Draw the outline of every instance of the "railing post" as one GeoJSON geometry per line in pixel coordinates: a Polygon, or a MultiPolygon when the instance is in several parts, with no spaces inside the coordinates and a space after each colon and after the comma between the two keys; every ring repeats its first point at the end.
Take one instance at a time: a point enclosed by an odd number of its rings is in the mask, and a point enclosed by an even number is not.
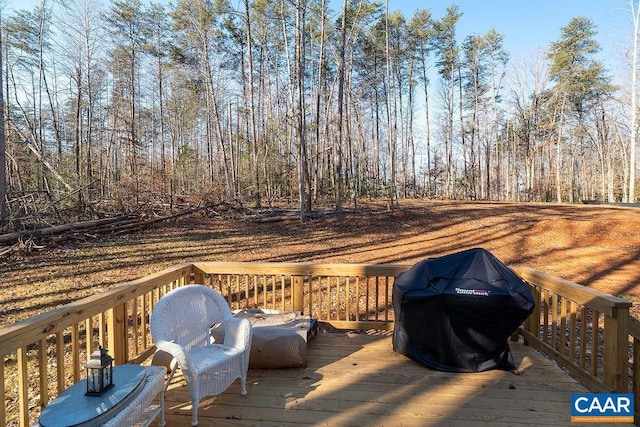
{"type": "Polygon", "coordinates": [[[603,380],[614,392],[623,393],[628,393],[628,356],[629,334],[629,307],[613,307],[613,316],[604,316],[604,349],[603,372],[603,380]]]}
{"type": "Polygon", "coordinates": [[[128,360],[127,338],[126,322],[127,318],[126,311],[126,304],[119,304],[109,310],[108,323],[108,349],[110,354],[114,359],[114,363],[117,365],[125,364],[128,360]]]}
{"type": "MultiPolygon", "coordinates": [[[[524,324],[525,330],[527,331],[536,337],[539,337],[540,333],[540,313],[541,295],[540,288],[530,285],[535,304],[533,311],[527,319],[524,324]]],[[[525,336],[524,341],[524,345],[529,345],[529,341],[525,336]]]]}
{"type": "Polygon", "coordinates": [[[292,305],[293,311],[304,312],[304,276],[292,276],[292,305]]]}
{"type": "MultiPolygon", "coordinates": [[[[205,283],[205,273],[201,270],[197,269],[193,274],[194,274],[194,281],[197,285],[198,284],[208,285],[208,283],[205,283]]],[[[188,282],[188,277],[185,277],[185,284],[189,283],[188,282]]]]}

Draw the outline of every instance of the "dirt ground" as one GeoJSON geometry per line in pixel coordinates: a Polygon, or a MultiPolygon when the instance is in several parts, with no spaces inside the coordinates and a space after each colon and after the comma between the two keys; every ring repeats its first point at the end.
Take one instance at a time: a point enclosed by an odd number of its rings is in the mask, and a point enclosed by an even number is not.
{"type": "Polygon", "coordinates": [[[84,240],[57,245],[46,241],[38,242],[45,248],[27,253],[13,252],[0,258],[0,326],[4,326],[176,264],[194,261],[249,261],[351,263],[388,263],[411,264],[421,260],[475,247],[484,247],[507,265],[526,266],[602,291],[628,299],[640,306],[640,208],[578,205],[497,203],[493,202],[401,201],[399,208],[389,212],[383,204],[362,203],[358,212],[349,211],[339,215],[328,215],[302,223],[298,220],[257,223],[254,217],[211,212],[185,217],[170,223],[160,223],[152,228],[125,235],[104,237],[86,236],[84,240]]]}

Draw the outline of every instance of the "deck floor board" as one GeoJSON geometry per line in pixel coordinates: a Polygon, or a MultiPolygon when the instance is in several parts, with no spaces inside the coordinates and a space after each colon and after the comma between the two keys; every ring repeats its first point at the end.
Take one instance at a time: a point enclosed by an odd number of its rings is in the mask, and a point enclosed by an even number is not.
{"type": "MultiPolygon", "coordinates": [[[[489,426],[578,426],[570,421],[571,393],[585,393],[589,391],[552,362],[533,349],[520,343],[511,343],[512,353],[521,375],[503,371],[461,374],[432,371],[398,353],[393,352],[391,338],[388,333],[367,334],[329,333],[320,335],[308,345],[308,367],[299,369],[249,370],[247,384],[249,395],[241,396],[238,381],[222,395],[203,399],[199,409],[199,426],[446,426],[484,425],[489,426]]],[[[177,374],[166,395],[166,419],[168,427],[190,425],[191,403],[182,378],[177,374]]]]}

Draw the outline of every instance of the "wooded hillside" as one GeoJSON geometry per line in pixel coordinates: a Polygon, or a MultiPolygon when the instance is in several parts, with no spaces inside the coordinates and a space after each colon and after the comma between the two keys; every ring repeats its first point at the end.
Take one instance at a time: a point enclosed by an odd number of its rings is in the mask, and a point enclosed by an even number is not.
{"type": "MultiPolygon", "coordinates": [[[[504,37],[487,23],[486,34],[457,35],[457,22],[464,11],[451,5],[444,16],[433,16],[427,8],[406,17],[382,1],[344,0],[342,10],[330,10],[327,0],[181,0],[165,5],[137,0],[100,2],[96,0],[60,1],[42,0],[36,8],[2,14],[1,69],[5,138],[0,137],[0,196],[4,232],[69,222],[90,220],[142,210],[155,212],[228,201],[259,207],[285,201],[298,207],[303,217],[319,203],[336,207],[356,206],[361,198],[386,197],[392,207],[399,198],[410,197],[579,202],[584,199],[633,202],[637,196],[635,183],[637,132],[636,39],[621,40],[631,61],[628,71],[616,70],[616,74],[628,75],[627,85],[612,86],[608,65],[597,60],[596,24],[579,14],[558,31],[557,40],[540,56],[514,62],[504,47],[504,37]]],[[[637,25],[637,4],[632,0],[626,12],[637,25]]],[[[629,33],[637,36],[639,27],[630,24],[629,33]]]]}

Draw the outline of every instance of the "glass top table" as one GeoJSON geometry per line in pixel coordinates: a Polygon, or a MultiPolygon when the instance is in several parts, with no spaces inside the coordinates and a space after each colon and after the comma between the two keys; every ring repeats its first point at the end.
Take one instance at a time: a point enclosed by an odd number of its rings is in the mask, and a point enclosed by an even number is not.
{"type": "Polygon", "coordinates": [[[125,364],[113,367],[113,380],[114,386],[100,396],[85,396],[86,390],[86,380],[82,380],[67,389],[49,403],[43,410],[39,419],[39,425],[43,427],[56,427],[77,426],[88,427],[101,425],[117,414],[119,409],[127,405],[145,385],[145,370],[143,366],[125,364]]]}

